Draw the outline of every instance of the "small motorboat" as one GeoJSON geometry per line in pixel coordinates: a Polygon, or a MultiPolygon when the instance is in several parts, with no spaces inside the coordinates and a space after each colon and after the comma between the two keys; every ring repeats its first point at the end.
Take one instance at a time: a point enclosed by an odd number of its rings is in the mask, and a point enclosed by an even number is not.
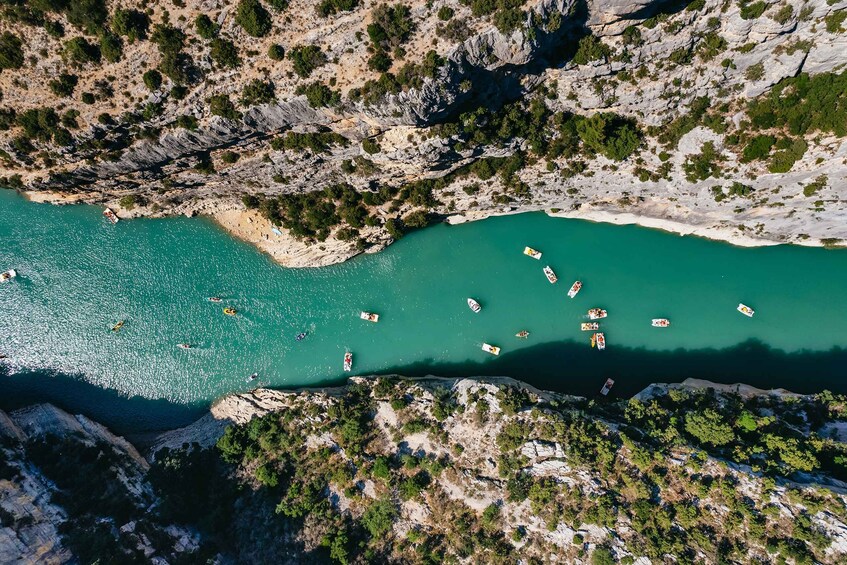
{"type": "Polygon", "coordinates": [[[467,303],[469,307],[473,312],[478,313],[481,311],[481,305],[477,301],[472,298],[468,298],[467,303]]]}
{"type": "Polygon", "coordinates": [[[595,322],[589,322],[585,323],[585,322],[580,324],[581,331],[594,331],[598,330],[600,326],[599,323],[595,322]]]}
{"type": "Polygon", "coordinates": [[[603,333],[597,333],[595,334],[596,338],[596,343],[597,349],[601,351],[605,349],[606,345],[605,338],[603,333]]]}
{"type": "Polygon", "coordinates": [[[737,305],[737,310],[746,316],[750,317],[752,318],[755,312],[754,311],[751,307],[747,306],[742,303],[739,303],[738,307],[737,305]]]}
{"type": "Polygon", "coordinates": [[[375,323],[379,321],[379,316],[378,314],[362,311],[360,314],[360,318],[367,321],[374,322],[375,323]]]}
{"type": "Polygon", "coordinates": [[[222,298],[217,296],[213,296],[208,298],[209,301],[215,303],[220,303],[224,300],[222,298]]]}
{"type": "Polygon", "coordinates": [[[344,356],[343,366],[343,370],[348,372],[351,371],[352,367],[353,359],[353,354],[350,352],[346,352],[344,356]]]}
{"type": "Polygon", "coordinates": [[[600,391],[600,394],[606,396],[610,391],[615,381],[608,377],[600,391]]]}
{"type": "Polygon", "coordinates": [[[607,317],[607,311],[599,308],[593,308],[588,310],[587,314],[588,314],[589,319],[594,320],[602,319],[607,317]]]}
{"type": "Polygon", "coordinates": [[[17,273],[13,268],[2,273],[0,273],[0,282],[6,282],[16,277],[17,277],[17,273]]]}
{"type": "Polygon", "coordinates": [[[223,309],[223,313],[228,316],[234,316],[238,313],[236,309],[231,307],[228,307],[223,309]]]}
{"type": "Polygon", "coordinates": [[[515,334],[516,337],[521,338],[526,338],[529,336],[529,332],[527,330],[523,330],[515,334]]]}
{"type": "Polygon", "coordinates": [[[567,293],[569,298],[574,298],[581,289],[582,285],[581,281],[575,281],[567,293]]]}
{"type": "Polygon", "coordinates": [[[551,284],[555,284],[556,283],[558,279],[556,275],[550,266],[548,265],[543,268],[543,271],[545,275],[551,284]]]}
{"type": "Polygon", "coordinates": [[[177,347],[181,349],[190,349],[193,347],[189,344],[185,343],[180,343],[176,345],[178,346],[177,347]]]}
{"type": "Polygon", "coordinates": [[[500,351],[501,348],[496,346],[491,345],[483,342],[482,346],[482,350],[486,352],[490,353],[496,356],[499,355],[500,351]]]}
{"type": "Polygon", "coordinates": [[[113,332],[117,332],[124,326],[125,322],[123,319],[116,324],[112,327],[111,331],[113,332]]]}
{"type": "Polygon", "coordinates": [[[542,253],[532,248],[527,246],[524,250],[524,254],[533,258],[537,260],[540,260],[542,253]]]}
{"type": "Polygon", "coordinates": [[[106,208],[103,212],[103,216],[107,219],[113,224],[117,224],[119,220],[118,216],[116,215],[114,211],[109,208],[106,208]]]}
{"type": "Polygon", "coordinates": [[[255,372],[249,376],[246,381],[248,383],[253,381],[258,378],[258,373],[255,373],[255,372]]]}
{"type": "Polygon", "coordinates": [[[303,332],[301,333],[300,333],[295,337],[296,341],[301,341],[307,336],[308,332],[303,332]]]}
{"type": "Polygon", "coordinates": [[[660,319],[652,319],[651,324],[654,327],[664,328],[669,327],[670,323],[671,322],[667,319],[663,318],[658,318],[660,319]]]}

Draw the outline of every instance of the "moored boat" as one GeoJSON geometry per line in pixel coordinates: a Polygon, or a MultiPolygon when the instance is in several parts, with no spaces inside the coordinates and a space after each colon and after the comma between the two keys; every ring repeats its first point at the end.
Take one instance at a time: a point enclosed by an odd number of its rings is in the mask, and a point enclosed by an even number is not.
{"type": "Polygon", "coordinates": [[[214,296],[208,298],[209,301],[215,303],[219,303],[223,301],[222,297],[214,296]]]}
{"type": "Polygon", "coordinates": [[[575,281],[568,292],[568,296],[573,299],[581,289],[582,285],[581,281],[575,281]]]}
{"type": "Polygon", "coordinates": [[[469,307],[473,312],[478,313],[481,311],[481,305],[477,301],[472,298],[468,298],[467,303],[469,307]]]}
{"type": "Polygon", "coordinates": [[[670,323],[671,322],[667,319],[663,318],[658,318],[660,319],[652,319],[651,324],[654,327],[658,327],[662,328],[669,327],[670,323]]]}
{"type": "Polygon", "coordinates": [[[594,320],[602,319],[607,317],[607,311],[600,308],[593,308],[588,310],[587,314],[588,314],[589,319],[594,320]]]}
{"type": "Polygon", "coordinates": [[[597,349],[601,351],[605,349],[606,345],[605,338],[603,333],[597,333],[595,334],[596,338],[596,341],[597,349]]]}
{"type": "Polygon", "coordinates": [[[254,373],[250,375],[247,379],[247,382],[251,382],[255,380],[258,376],[258,373],[255,373],[254,371],[254,373]]]}
{"type": "Polygon", "coordinates": [[[529,332],[527,330],[523,330],[515,334],[516,337],[521,338],[526,338],[529,336],[529,332]]]}
{"type": "Polygon", "coordinates": [[[362,311],[360,314],[360,318],[364,320],[376,323],[379,319],[379,315],[378,314],[362,311]]]}
{"type": "Polygon", "coordinates": [[[580,324],[581,331],[594,331],[598,330],[600,326],[599,323],[595,322],[585,322],[580,324]]]}
{"type": "Polygon", "coordinates": [[[532,248],[527,246],[524,250],[524,254],[533,258],[537,260],[540,260],[542,253],[532,248]]]}
{"type": "Polygon", "coordinates": [[[737,310],[746,316],[750,317],[752,318],[755,312],[754,311],[751,307],[747,306],[742,303],[739,303],[738,307],[737,305],[737,310]]]}
{"type": "Polygon", "coordinates": [[[6,282],[16,277],[17,277],[17,273],[14,269],[10,269],[2,273],[0,273],[0,282],[6,282]]]}
{"type": "Polygon", "coordinates": [[[548,280],[551,284],[555,284],[556,283],[558,279],[556,275],[550,266],[548,265],[543,268],[543,271],[548,280]]]}
{"type": "Polygon", "coordinates": [[[124,322],[126,321],[122,320],[120,321],[112,327],[111,331],[116,332],[120,330],[123,326],[126,323],[124,322]]]}
{"type": "Polygon", "coordinates": [[[296,341],[301,341],[307,336],[308,332],[301,332],[303,333],[299,333],[295,338],[296,341]]]}
{"type": "Polygon", "coordinates": [[[609,392],[614,384],[614,380],[608,377],[600,391],[600,394],[606,396],[609,392]]]}
{"type": "Polygon", "coordinates": [[[350,352],[346,352],[344,356],[343,366],[343,370],[348,372],[351,371],[352,367],[353,359],[353,354],[350,352]]]}
{"type": "Polygon", "coordinates": [[[118,216],[116,215],[114,211],[109,208],[106,208],[103,212],[103,216],[109,220],[112,224],[117,224],[119,220],[118,216]]]}
{"type": "Polygon", "coordinates": [[[482,346],[482,350],[486,352],[490,353],[496,356],[499,355],[500,351],[500,347],[491,345],[483,342],[482,346]]]}

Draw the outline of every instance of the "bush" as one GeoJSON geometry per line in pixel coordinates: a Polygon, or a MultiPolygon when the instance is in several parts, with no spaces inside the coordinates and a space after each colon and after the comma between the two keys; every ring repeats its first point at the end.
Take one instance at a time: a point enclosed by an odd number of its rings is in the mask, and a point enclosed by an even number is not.
{"type": "Polygon", "coordinates": [[[707,408],[699,412],[690,412],[685,415],[684,424],[685,430],[692,436],[701,443],[710,444],[714,446],[721,446],[730,443],[735,440],[735,435],[731,427],[723,418],[721,414],[709,408],[707,408]]]}
{"type": "Polygon", "coordinates": [[[22,40],[17,36],[9,32],[4,32],[0,37],[0,69],[20,69],[23,65],[24,59],[22,47],[22,40]]]}
{"type": "Polygon", "coordinates": [[[119,201],[119,205],[126,210],[130,210],[134,209],[136,205],[140,205],[141,199],[137,195],[132,194],[121,197],[119,201]]]}
{"type": "Polygon", "coordinates": [[[367,32],[373,44],[386,50],[394,49],[408,40],[414,28],[409,7],[402,4],[397,4],[390,6],[386,4],[381,4],[372,10],[372,23],[367,26],[367,32]]]}
{"type": "Polygon", "coordinates": [[[284,59],[285,51],[281,45],[277,44],[272,44],[268,50],[268,57],[275,61],[279,61],[284,59]]]}
{"type": "Polygon", "coordinates": [[[571,60],[574,64],[581,65],[585,65],[592,61],[596,60],[607,59],[611,54],[611,50],[594,35],[588,35],[579,40],[578,49],[571,60]]]}
{"type": "Polygon", "coordinates": [[[198,35],[204,39],[210,40],[216,37],[220,30],[220,26],[214,22],[205,14],[201,14],[196,17],[194,24],[198,35]]]}
{"type": "Polygon", "coordinates": [[[75,88],[78,83],[78,76],[66,73],[61,73],[58,78],[50,81],[49,83],[49,87],[56,96],[65,97],[69,97],[72,95],[75,88]]]}
{"type": "Polygon", "coordinates": [[[748,0],[742,0],[740,14],[741,18],[747,20],[759,18],[764,12],[768,5],[763,1],[760,0],[751,4],[748,0]]]}
{"type": "Polygon", "coordinates": [[[359,4],[358,0],[323,0],[318,4],[316,6],[316,11],[321,17],[325,17],[344,11],[350,11],[356,8],[359,4]]]}
{"type": "Polygon", "coordinates": [[[304,93],[311,107],[316,108],[332,106],[337,106],[340,102],[340,93],[331,89],[325,85],[319,82],[314,82],[304,87],[297,87],[296,93],[299,95],[304,93]]]}
{"type": "Polygon", "coordinates": [[[585,145],[592,150],[601,153],[610,159],[619,161],[625,159],[634,152],[640,143],[640,134],[634,122],[612,114],[602,113],[596,113],[590,117],[579,120],[576,124],[576,133],[585,145]]]}
{"type": "Polygon", "coordinates": [[[239,120],[241,117],[241,113],[236,110],[235,106],[231,101],[227,95],[215,95],[210,97],[207,101],[210,105],[210,114],[232,120],[239,120]]]}
{"type": "Polygon", "coordinates": [[[261,79],[254,79],[245,85],[242,91],[242,96],[240,103],[245,106],[251,106],[261,104],[269,104],[275,101],[275,89],[273,83],[260,80],[261,79]]]}
{"type": "Polygon", "coordinates": [[[392,59],[383,50],[379,50],[369,58],[367,64],[369,69],[378,72],[386,72],[392,66],[392,59]]]}
{"type": "Polygon", "coordinates": [[[451,7],[447,6],[442,6],[437,13],[437,17],[442,21],[448,21],[454,16],[455,12],[451,7]]]}
{"type": "Polygon", "coordinates": [[[105,0],[69,0],[65,13],[69,22],[79,28],[91,35],[95,35],[104,30],[104,24],[108,16],[108,10],[106,6],[105,0]]]}
{"type": "Polygon", "coordinates": [[[302,78],[308,78],[315,69],[326,64],[327,60],[325,55],[319,47],[314,45],[296,46],[289,51],[288,57],[292,62],[294,71],[302,78]]]}
{"type": "Polygon", "coordinates": [[[104,59],[109,62],[115,62],[119,61],[123,54],[122,47],[122,42],[119,36],[106,31],[101,33],[99,37],[100,41],[100,50],[104,59]]]}
{"type": "Polygon", "coordinates": [[[747,162],[763,159],[769,155],[771,148],[776,141],[774,137],[769,135],[757,135],[750,140],[743,150],[741,162],[747,162]]]}
{"type": "Polygon", "coordinates": [[[289,5],[289,0],[269,0],[269,3],[274,10],[278,12],[284,11],[289,5]]]}
{"type": "Polygon", "coordinates": [[[367,138],[362,141],[362,146],[363,150],[369,154],[374,154],[380,152],[381,148],[378,143],[369,138],[367,138]]]}
{"type": "Polygon", "coordinates": [[[493,23],[501,33],[509,35],[516,30],[520,29],[527,19],[526,13],[517,8],[504,8],[497,11],[493,17],[493,23]]]}
{"type": "Polygon", "coordinates": [[[237,68],[241,62],[238,55],[238,51],[234,44],[229,40],[218,38],[214,38],[211,42],[210,56],[217,65],[224,68],[237,68]]]}
{"type": "Polygon", "coordinates": [[[196,130],[198,126],[197,121],[195,117],[190,115],[180,115],[176,120],[176,125],[181,128],[191,130],[196,130]]]}
{"type": "Polygon", "coordinates": [[[397,515],[396,509],[389,499],[383,498],[373,503],[366,509],[361,518],[362,524],[371,536],[371,538],[377,540],[381,538],[391,530],[394,520],[397,515]]]}
{"type": "Polygon", "coordinates": [[[221,154],[221,161],[226,164],[234,164],[239,160],[240,156],[239,154],[233,151],[228,150],[221,154]]]}
{"type": "Polygon", "coordinates": [[[143,74],[142,78],[145,85],[150,91],[156,91],[161,87],[162,83],[162,76],[160,72],[154,69],[150,69],[143,74]]]}
{"type": "Polygon", "coordinates": [[[63,54],[70,65],[80,67],[88,63],[99,63],[101,56],[99,46],[91,44],[83,37],[76,37],[66,42],[64,46],[63,54]]]}
{"type": "Polygon", "coordinates": [[[237,9],[235,20],[248,34],[254,37],[263,37],[271,31],[272,23],[270,15],[258,0],[240,0],[237,9]]]}

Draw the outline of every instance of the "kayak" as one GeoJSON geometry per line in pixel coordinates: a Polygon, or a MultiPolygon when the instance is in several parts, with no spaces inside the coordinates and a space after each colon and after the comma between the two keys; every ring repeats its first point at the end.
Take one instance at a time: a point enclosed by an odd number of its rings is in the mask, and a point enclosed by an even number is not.
{"type": "Polygon", "coordinates": [[[254,380],[258,377],[258,373],[253,373],[247,378],[246,382],[250,382],[254,380]]]}
{"type": "Polygon", "coordinates": [[[214,296],[208,298],[209,301],[215,303],[219,303],[223,301],[224,300],[220,297],[214,296]]]}
{"type": "Polygon", "coordinates": [[[112,327],[111,331],[116,332],[120,330],[123,326],[125,322],[124,320],[120,321],[112,327]]]}
{"type": "Polygon", "coordinates": [[[226,315],[230,316],[234,316],[237,314],[237,310],[234,308],[228,307],[223,309],[223,313],[226,315]]]}
{"type": "Polygon", "coordinates": [[[190,349],[192,346],[190,344],[184,343],[179,343],[181,344],[177,344],[177,347],[181,349],[190,349]]]}

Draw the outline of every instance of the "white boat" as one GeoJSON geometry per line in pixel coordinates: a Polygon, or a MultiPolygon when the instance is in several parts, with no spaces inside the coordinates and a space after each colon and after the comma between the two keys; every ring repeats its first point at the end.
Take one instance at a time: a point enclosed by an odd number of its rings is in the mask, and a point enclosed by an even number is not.
{"type": "Polygon", "coordinates": [[[17,273],[13,268],[2,273],[0,273],[0,282],[6,282],[16,277],[17,273]]]}
{"type": "Polygon", "coordinates": [[[494,346],[483,342],[482,346],[482,350],[486,352],[490,353],[496,356],[499,355],[500,351],[500,347],[494,346]]]}
{"type": "Polygon", "coordinates": [[[575,281],[568,292],[568,296],[573,299],[581,289],[582,285],[581,281],[575,281]]]}
{"type": "Polygon", "coordinates": [[[523,330],[515,334],[515,337],[526,339],[529,335],[529,331],[525,330],[523,330]]]}
{"type": "Polygon", "coordinates": [[[181,343],[177,344],[177,347],[181,349],[191,349],[192,346],[190,344],[184,343],[181,343]]]}
{"type": "Polygon", "coordinates": [[[585,322],[580,324],[581,330],[582,331],[594,331],[598,330],[600,326],[599,323],[595,322],[585,322]]]}
{"type": "Polygon", "coordinates": [[[527,246],[524,250],[524,254],[533,258],[537,260],[540,260],[542,253],[532,248],[527,246]]]}
{"type": "Polygon", "coordinates": [[[352,367],[353,360],[353,356],[351,352],[346,352],[344,356],[343,367],[344,371],[348,371],[347,372],[351,371],[352,367]]]}
{"type": "Polygon", "coordinates": [[[599,308],[592,308],[587,312],[589,319],[594,320],[602,319],[607,317],[607,311],[599,308]]]}
{"type": "Polygon", "coordinates": [[[106,208],[103,213],[103,216],[107,218],[112,224],[117,224],[119,220],[118,216],[110,208],[106,208]]]}
{"type": "Polygon", "coordinates": [[[360,318],[364,320],[376,323],[379,319],[379,315],[378,314],[362,311],[360,314],[360,318]]]}
{"type": "Polygon", "coordinates": [[[614,384],[614,380],[608,377],[600,391],[600,394],[606,396],[609,392],[614,384]]]}
{"type": "Polygon", "coordinates": [[[598,350],[604,350],[606,345],[605,338],[603,333],[596,333],[595,335],[596,341],[596,345],[598,350]]]}
{"type": "Polygon", "coordinates": [[[671,322],[667,319],[663,318],[658,318],[660,319],[652,319],[651,324],[654,327],[658,327],[662,328],[669,327],[670,323],[671,322]]]}
{"type": "Polygon", "coordinates": [[[543,271],[545,275],[551,284],[552,284],[556,283],[558,279],[556,275],[550,266],[548,265],[543,268],[543,271]]]}
{"type": "Polygon", "coordinates": [[[253,381],[258,377],[258,373],[253,373],[247,378],[246,382],[248,382],[248,383],[253,381]]]}
{"type": "Polygon", "coordinates": [[[478,313],[481,311],[481,306],[477,301],[472,298],[468,298],[467,303],[469,307],[473,312],[478,313]]]}
{"type": "Polygon", "coordinates": [[[739,303],[737,310],[743,314],[747,316],[752,318],[754,314],[755,313],[753,309],[748,306],[744,305],[743,303],[739,303]]]}

